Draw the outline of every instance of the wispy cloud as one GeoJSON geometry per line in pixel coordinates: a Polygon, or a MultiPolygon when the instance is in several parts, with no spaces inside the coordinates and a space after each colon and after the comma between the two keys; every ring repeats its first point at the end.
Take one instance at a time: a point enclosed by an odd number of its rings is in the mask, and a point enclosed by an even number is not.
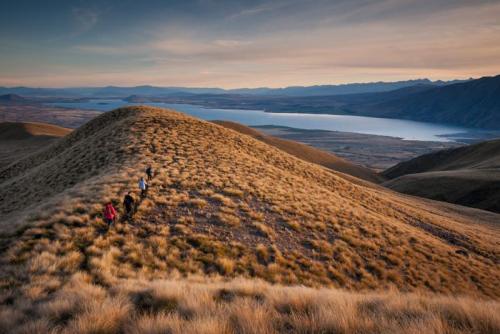
{"type": "Polygon", "coordinates": [[[252,41],[235,40],[219,39],[213,42],[215,45],[223,47],[228,47],[232,48],[235,47],[239,47],[252,44],[252,41]]]}
{"type": "MultiPolygon", "coordinates": [[[[61,26],[45,24],[50,36],[63,35],[43,50],[37,43],[44,35],[30,43],[18,37],[2,43],[2,58],[0,62],[0,84],[7,78],[28,82],[28,74],[33,73],[33,80],[42,80],[43,76],[58,77],[58,82],[76,85],[106,82],[121,84],[203,85],[232,87],[239,86],[278,86],[360,81],[385,80],[427,76],[442,79],[500,73],[500,2],[496,0],[441,0],[330,0],[222,1],[206,0],[169,2],[168,6],[160,2],[145,5],[135,1],[123,1],[113,7],[113,0],[107,0],[110,7],[66,6],[61,12],[61,26]],[[15,43],[24,43],[22,48],[15,43]]],[[[12,31],[18,29],[17,22],[12,31]]]]}
{"type": "Polygon", "coordinates": [[[156,50],[161,51],[169,55],[177,55],[188,56],[192,58],[197,57],[210,57],[210,55],[239,54],[249,46],[253,44],[253,42],[244,40],[228,39],[204,40],[193,38],[173,38],[171,39],[161,39],[150,43],[150,47],[156,50]]]}
{"type": "Polygon", "coordinates": [[[94,9],[80,7],[72,8],[71,13],[76,27],[76,33],[80,34],[89,31],[99,22],[100,12],[94,9]]]}
{"type": "Polygon", "coordinates": [[[291,4],[296,1],[289,0],[287,1],[275,0],[268,3],[265,3],[243,9],[233,14],[228,17],[229,20],[234,20],[246,17],[249,17],[267,12],[274,11],[283,7],[291,4]]]}
{"type": "Polygon", "coordinates": [[[132,55],[140,53],[145,50],[143,45],[77,45],[72,47],[71,47],[70,51],[78,53],[113,56],[120,55],[132,55]]]}

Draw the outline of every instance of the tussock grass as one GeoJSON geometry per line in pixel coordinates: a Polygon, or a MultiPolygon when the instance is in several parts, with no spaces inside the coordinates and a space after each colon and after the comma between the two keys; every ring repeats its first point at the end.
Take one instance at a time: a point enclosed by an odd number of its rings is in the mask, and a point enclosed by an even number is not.
{"type": "Polygon", "coordinates": [[[25,332],[29,330],[49,333],[195,333],[343,333],[498,333],[500,329],[500,304],[496,302],[438,296],[430,294],[406,294],[393,291],[382,293],[355,293],[342,290],[276,286],[257,280],[238,280],[226,282],[195,282],[197,279],[178,281],[174,280],[164,281],[131,280],[119,282],[111,288],[106,289],[91,283],[88,275],[77,273],[57,293],[38,303],[16,300],[14,307],[0,306],[0,331],[5,332],[25,332]]]}
{"type": "MultiPolygon", "coordinates": [[[[229,332],[280,331],[292,328],[299,332],[342,332],[344,327],[356,331],[386,332],[401,325],[398,313],[378,322],[353,324],[328,308],[329,302],[318,301],[326,310],[289,311],[272,303],[253,298],[233,298],[237,302],[221,306],[212,299],[218,292],[207,285],[201,289],[199,298],[175,297],[169,312],[149,311],[142,303],[156,296],[155,291],[136,299],[124,288],[129,282],[142,282],[150,291],[159,280],[193,277],[259,278],[272,283],[361,290],[392,290],[436,293],[494,299],[500,297],[498,261],[498,229],[479,223],[483,218],[474,219],[374,187],[363,187],[352,183],[319,166],[308,163],[233,131],[177,113],[154,108],[134,107],[106,113],[85,125],[39,155],[32,156],[0,172],[0,304],[4,322],[19,318],[19,330],[50,331],[57,327],[71,332],[154,331],[162,327],[174,332],[198,330],[229,332]],[[130,221],[119,220],[109,229],[102,219],[103,204],[110,199],[122,214],[121,199],[130,189],[139,201],[136,213],[130,221]],[[149,164],[156,171],[146,198],[139,200],[138,181],[149,164]],[[65,299],[60,306],[51,306],[47,315],[36,307],[65,299]],[[77,291],[78,283],[94,302],[87,302],[84,294],[77,291]],[[82,300],[76,303],[66,295],[68,290],[82,300]],[[106,315],[105,319],[96,319],[99,314],[106,315]]],[[[444,315],[431,318],[430,301],[454,299],[425,299],[422,307],[431,326],[452,326],[444,315]]],[[[465,298],[465,311],[479,318],[479,313],[474,313],[475,302],[465,298]]],[[[356,306],[352,317],[378,318],[378,314],[361,313],[356,306]]],[[[303,298],[302,290],[279,288],[303,298]]],[[[414,328],[427,329],[423,317],[414,328]]],[[[496,320],[485,310],[485,323],[496,320]]],[[[345,300],[352,298],[355,306],[356,294],[346,294],[345,300]]],[[[383,305],[390,305],[389,299],[383,299],[383,305]]]]}

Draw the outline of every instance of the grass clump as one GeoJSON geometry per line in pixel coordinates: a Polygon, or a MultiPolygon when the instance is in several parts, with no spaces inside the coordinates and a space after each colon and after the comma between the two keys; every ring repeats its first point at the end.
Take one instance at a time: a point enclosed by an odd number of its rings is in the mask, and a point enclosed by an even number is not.
{"type": "Polygon", "coordinates": [[[252,224],[256,229],[259,233],[261,235],[272,240],[276,237],[276,235],[274,231],[271,227],[265,225],[265,224],[258,222],[253,222],[252,224]]]}

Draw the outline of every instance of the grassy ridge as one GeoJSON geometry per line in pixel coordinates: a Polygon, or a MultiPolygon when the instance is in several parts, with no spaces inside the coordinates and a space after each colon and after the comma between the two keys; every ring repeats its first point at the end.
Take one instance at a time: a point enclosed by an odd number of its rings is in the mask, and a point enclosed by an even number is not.
{"type": "MultiPolygon", "coordinates": [[[[315,148],[311,146],[294,141],[287,140],[271,136],[265,135],[258,131],[246,126],[234,122],[226,121],[214,121],[214,123],[221,125],[225,127],[253,137],[267,144],[278,148],[286,152],[303,160],[324,166],[330,169],[340,172],[374,183],[379,183],[384,179],[372,170],[368,168],[357,165],[330,153],[315,148]]],[[[356,181],[351,178],[347,178],[353,182],[356,181]]]]}
{"type": "MultiPolygon", "coordinates": [[[[497,215],[462,213],[458,207],[452,212],[432,203],[425,203],[374,187],[359,186],[318,165],[308,163],[254,139],[216,125],[174,112],[150,107],[132,107],[107,113],[86,124],[46,150],[19,162],[0,172],[0,211],[2,224],[0,286],[1,314],[13,312],[26,321],[35,313],[49,327],[72,328],[73,320],[92,324],[88,319],[114,319],[91,301],[77,301],[85,308],[67,318],[63,309],[63,323],[44,311],[48,302],[70,304],[62,293],[78,278],[97,290],[92,296],[108,305],[114,304],[122,285],[139,280],[151,282],[179,277],[199,276],[207,280],[238,277],[263,279],[272,283],[338,287],[354,290],[396,290],[437,292],[487,298],[499,298],[498,243],[497,215]],[[150,163],[156,172],[147,198],[141,201],[133,222],[119,222],[108,231],[101,217],[103,203],[111,199],[118,207],[124,193],[132,189],[137,199],[137,180],[150,163]],[[25,202],[36,204],[26,208],[25,202]]],[[[125,295],[120,317],[139,317],[125,295]]],[[[120,319],[117,326],[126,326],[120,319]]]]}

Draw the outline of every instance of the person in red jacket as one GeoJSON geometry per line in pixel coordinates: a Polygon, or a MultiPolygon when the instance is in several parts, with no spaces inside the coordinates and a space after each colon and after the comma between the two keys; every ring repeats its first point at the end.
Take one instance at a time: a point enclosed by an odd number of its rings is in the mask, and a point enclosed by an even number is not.
{"type": "Polygon", "coordinates": [[[105,207],[104,212],[104,220],[110,227],[117,217],[117,213],[111,202],[108,202],[105,207]]]}

